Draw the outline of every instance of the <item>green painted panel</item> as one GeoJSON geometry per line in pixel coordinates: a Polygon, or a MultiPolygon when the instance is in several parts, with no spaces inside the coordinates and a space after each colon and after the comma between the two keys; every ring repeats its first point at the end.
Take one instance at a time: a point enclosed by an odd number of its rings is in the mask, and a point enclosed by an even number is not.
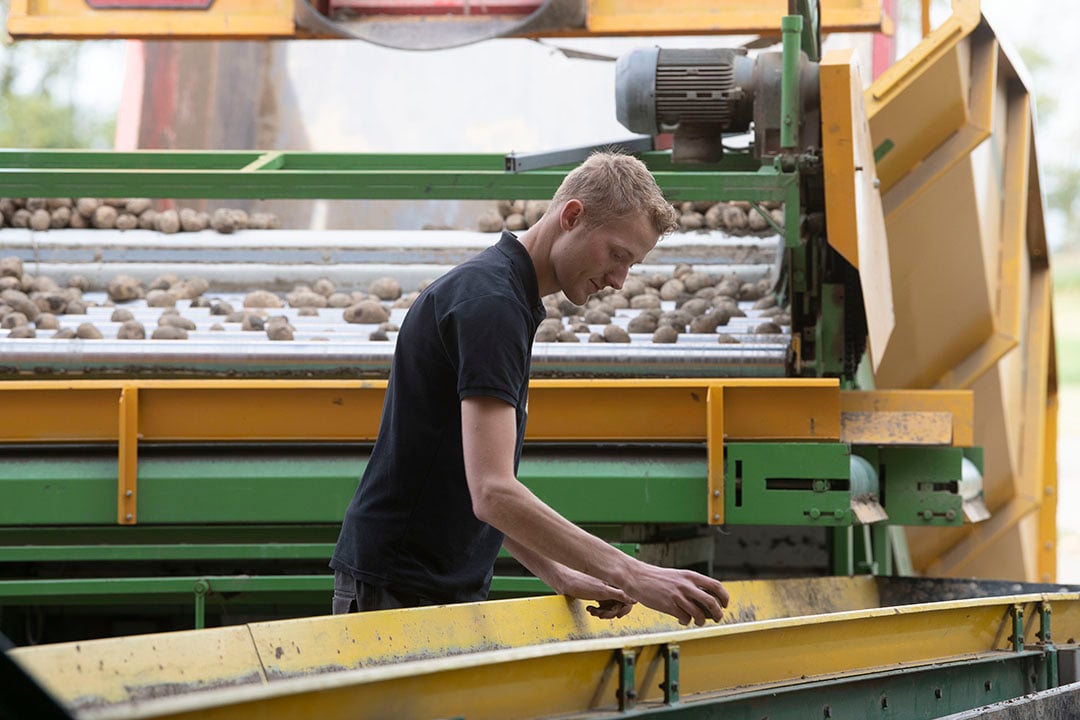
{"type": "Polygon", "coordinates": [[[523,459],[518,470],[522,481],[543,500],[575,522],[614,523],[707,523],[707,467],[704,455],[680,450],[660,451],[648,454],[627,449],[622,452],[623,459],[599,461],[587,454],[564,457],[547,456],[540,460],[523,459]]]}
{"type": "Polygon", "coordinates": [[[139,465],[138,518],[140,523],[159,524],[189,523],[278,522],[317,522],[340,523],[366,463],[355,455],[325,451],[316,455],[306,453],[298,456],[279,451],[265,451],[258,453],[246,453],[227,458],[207,456],[179,457],[153,457],[141,459],[139,465]]]}
{"type": "Polygon", "coordinates": [[[67,460],[43,452],[37,457],[0,457],[0,525],[44,525],[76,522],[89,523],[115,523],[117,512],[116,495],[118,464],[116,457],[83,456],[73,460],[67,460]]]}
{"type": "Polygon", "coordinates": [[[850,482],[850,452],[847,445],[839,443],[730,443],[725,446],[725,522],[733,524],[837,526],[852,525],[850,482]]]}
{"type": "MultiPolygon", "coordinates": [[[[366,464],[366,449],[284,448],[276,446],[212,452],[170,448],[147,449],[140,458],[138,480],[138,524],[305,523],[338,525],[366,464]]],[[[706,470],[703,452],[689,451],[649,453],[620,450],[612,454],[528,453],[521,463],[519,476],[523,483],[572,521],[586,523],[705,522],[706,470]]],[[[31,451],[7,454],[0,466],[0,525],[113,525],[116,520],[116,459],[107,452],[87,449],[47,456],[31,451]]]]}

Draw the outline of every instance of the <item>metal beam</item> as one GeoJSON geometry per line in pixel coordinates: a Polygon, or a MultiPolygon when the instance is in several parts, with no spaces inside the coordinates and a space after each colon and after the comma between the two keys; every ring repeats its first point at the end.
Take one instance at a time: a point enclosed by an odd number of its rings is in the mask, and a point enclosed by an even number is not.
{"type": "MultiPolygon", "coordinates": [[[[0,194],[16,197],[77,197],[82,196],[192,198],[318,199],[550,199],[572,165],[535,169],[524,172],[506,172],[506,155],[488,154],[390,154],[283,152],[269,160],[262,151],[155,151],[29,150],[0,150],[0,194]]],[[[798,208],[798,173],[778,171],[770,166],[746,170],[732,170],[723,164],[693,169],[670,170],[670,152],[646,152],[641,155],[667,197],[673,200],[733,200],[791,202],[798,208]]]]}
{"type": "MultiPolygon", "coordinates": [[[[1080,604],[1077,594],[1036,594],[813,614],[677,630],[673,620],[639,607],[621,622],[598,621],[585,613],[583,603],[558,597],[251,624],[241,633],[224,629],[86,642],[21,650],[16,657],[55,692],[97,706],[140,698],[140,711],[171,718],[322,717],[435,717],[504,718],[602,714],[619,709],[617,659],[626,649],[635,652],[634,699],[638,712],[684,712],[689,716],[726,707],[777,708],[791,718],[793,703],[866,702],[878,713],[925,718],[1045,687],[1043,647],[1017,647],[1012,639],[1014,610],[1051,603],[1056,611],[1080,604]],[[679,704],[667,705],[671,696],[662,689],[666,648],[678,645],[679,704]],[[146,701],[145,687],[172,688],[175,696],[146,701]],[[937,699],[927,678],[946,680],[937,699]],[[222,659],[212,664],[193,660],[209,655],[222,659]],[[789,691],[807,695],[766,700],[789,691]]],[[[739,588],[744,606],[752,607],[755,597],[750,588],[739,588]]],[[[825,604],[829,593],[814,596],[825,604]]]]}

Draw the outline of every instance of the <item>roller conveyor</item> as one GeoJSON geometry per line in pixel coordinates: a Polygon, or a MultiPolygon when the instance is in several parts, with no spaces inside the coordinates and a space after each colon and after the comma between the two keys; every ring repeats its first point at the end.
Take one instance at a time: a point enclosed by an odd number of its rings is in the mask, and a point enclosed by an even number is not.
{"type": "MultiPolygon", "coordinates": [[[[360,342],[250,342],[238,337],[225,344],[226,336],[219,338],[192,339],[185,342],[145,341],[74,341],[68,340],[0,341],[0,375],[32,374],[38,377],[69,375],[94,376],[306,377],[335,378],[387,377],[394,348],[386,343],[360,342]]],[[[618,351],[594,345],[548,343],[534,347],[532,377],[782,377],[787,373],[789,348],[785,343],[733,345],[679,343],[677,347],[649,344],[622,346],[618,351]]]]}
{"type": "MultiPolygon", "coordinates": [[[[143,231],[60,231],[51,234],[17,231],[10,250],[22,258],[28,272],[83,275],[99,286],[123,271],[148,282],[163,272],[196,274],[213,282],[205,296],[243,310],[244,287],[292,288],[291,282],[309,282],[330,275],[342,289],[365,287],[377,277],[392,275],[408,288],[437,275],[492,243],[496,235],[470,232],[335,232],[314,240],[310,234],[286,231],[248,231],[225,237],[209,231],[173,238],[163,247],[160,234],[143,231]]],[[[121,323],[111,321],[112,309],[104,292],[88,292],[83,297],[93,304],[84,315],[58,315],[61,327],[74,328],[87,321],[104,335],[103,341],[51,340],[52,331],[42,330],[37,338],[13,340],[0,328],[0,377],[85,377],[146,376],[359,378],[387,376],[396,333],[388,332],[388,342],[369,341],[375,324],[346,324],[340,308],[318,308],[318,316],[301,316],[296,308],[249,309],[266,317],[285,316],[296,329],[293,342],[270,342],[264,332],[241,332],[240,325],[180,299],[175,307],[196,326],[184,342],[115,341],[121,323]]],[[[789,328],[778,334],[755,334],[756,327],[767,320],[750,302],[741,302],[746,317],[735,317],[718,330],[732,336],[738,343],[717,344],[715,334],[683,333],[674,344],[652,344],[650,334],[631,333],[629,346],[587,342],[590,333],[576,333],[580,343],[537,343],[534,349],[533,377],[781,377],[791,374],[792,356],[789,328]]],[[[671,272],[674,263],[692,262],[704,272],[754,281],[774,273],[778,237],[733,237],[718,231],[673,235],[660,244],[637,273],[671,272]]],[[[151,333],[163,311],[139,300],[120,304],[151,333]]],[[[640,311],[619,308],[611,322],[624,328],[640,311]]],[[[393,307],[389,322],[399,325],[408,311],[393,307]]],[[[661,310],[675,310],[675,302],[664,301],[661,310]]],[[[602,333],[604,325],[590,325],[589,332],[602,333]]]]}

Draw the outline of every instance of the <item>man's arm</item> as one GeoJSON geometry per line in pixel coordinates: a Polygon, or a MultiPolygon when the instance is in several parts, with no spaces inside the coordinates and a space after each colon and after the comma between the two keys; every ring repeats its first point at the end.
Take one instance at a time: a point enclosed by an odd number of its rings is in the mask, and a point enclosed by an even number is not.
{"type": "Polygon", "coordinates": [[[504,540],[504,547],[523,565],[557,593],[585,600],[595,600],[599,604],[585,608],[594,616],[605,619],[620,618],[629,613],[635,603],[625,592],[602,581],[549,559],[520,545],[507,536],[504,540]]]}
{"type": "Polygon", "coordinates": [[[684,625],[692,621],[701,626],[708,618],[719,620],[728,601],[728,594],[719,581],[690,571],[656,567],[632,558],[572,524],[540,500],[515,478],[513,464],[516,435],[515,409],[499,399],[477,396],[462,400],[462,426],[465,469],[475,515],[504,533],[512,545],[575,570],[624,591],[630,598],[656,610],[673,615],[684,625]]]}

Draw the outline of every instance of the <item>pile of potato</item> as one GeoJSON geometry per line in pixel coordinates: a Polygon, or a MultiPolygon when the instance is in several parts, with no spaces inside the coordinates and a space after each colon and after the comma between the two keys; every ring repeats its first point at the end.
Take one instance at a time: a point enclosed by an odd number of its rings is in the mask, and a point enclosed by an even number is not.
{"type": "Polygon", "coordinates": [[[494,209],[490,209],[482,213],[477,222],[477,229],[483,232],[499,232],[504,229],[516,232],[527,229],[535,224],[547,210],[549,205],[548,201],[535,201],[512,200],[514,201],[498,201],[494,209]]]}
{"type": "Polygon", "coordinates": [[[630,333],[652,333],[652,343],[675,343],[680,333],[716,334],[719,343],[737,343],[739,339],[723,331],[733,317],[746,317],[746,312],[739,307],[739,302],[753,302],[754,315],[762,320],[751,327],[754,334],[771,335],[782,333],[781,325],[790,325],[790,313],[778,306],[770,283],[766,278],[754,283],[740,281],[736,276],[717,277],[696,271],[690,264],[676,265],[672,274],[630,275],[619,290],[608,288],[588,299],[585,306],[575,305],[561,293],[542,298],[548,314],[535,335],[538,342],[580,342],[578,334],[589,333],[588,342],[630,343],[630,333]],[[626,308],[641,311],[623,328],[612,323],[617,310],[626,308]],[[675,310],[663,310],[661,301],[674,301],[675,310]],[[604,325],[603,333],[592,332],[589,326],[604,325]]]}
{"type": "MultiPolygon", "coordinates": [[[[783,204],[767,202],[758,204],[769,215],[768,219],[748,202],[741,201],[725,202],[699,202],[685,202],[672,205],[679,213],[679,227],[681,231],[688,232],[703,230],[721,230],[733,235],[776,233],[776,228],[784,228],[783,204]]],[[[495,208],[485,211],[478,220],[477,229],[483,232],[498,232],[505,229],[516,232],[527,229],[536,223],[548,208],[549,203],[545,201],[515,201],[498,201],[495,208]]]]}
{"type": "Polygon", "coordinates": [[[195,232],[210,228],[224,234],[245,229],[277,229],[281,227],[280,220],[272,213],[248,213],[244,210],[219,208],[211,214],[186,207],[178,209],[155,210],[149,198],[0,198],[0,227],[26,228],[38,231],[67,228],[82,229],[155,230],[162,233],[195,232]]]}
{"type": "MultiPolygon", "coordinates": [[[[173,273],[165,273],[148,284],[130,275],[120,274],[111,279],[104,290],[107,294],[106,306],[116,306],[109,320],[121,324],[116,339],[185,339],[197,326],[176,307],[179,301],[189,301],[188,306],[209,308],[209,315],[221,317],[221,321],[210,326],[210,331],[224,331],[226,323],[238,323],[241,330],[264,332],[270,340],[293,340],[295,329],[286,316],[272,316],[274,309],[296,308],[299,316],[318,316],[321,309],[335,309],[345,322],[377,324],[378,328],[371,334],[373,340],[388,340],[387,332],[396,332],[398,328],[389,321],[391,307],[408,307],[420,291],[404,294],[399,282],[392,278],[380,278],[371,283],[368,291],[339,292],[330,280],[322,278],[309,285],[298,285],[284,297],[266,290],[254,290],[246,294],[240,309],[235,309],[227,301],[206,297],[210,285],[204,278],[192,277],[182,279],[173,273]],[[157,326],[149,332],[123,304],[142,301],[150,308],[162,308],[157,326]]],[[[102,332],[91,323],[77,321],[98,303],[84,299],[83,293],[91,289],[86,277],[72,275],[63,287],[49,276],[26,273],[22,261],[16,257],[0,258],[0,329],[9,330],[8,338],[32,338],[36,337],[102,339],[102,332]]]]}
{"type": "MultiPolygon", "coordinates": [[[[620,290],[607,289],[589,299],[584,307],[573,304],[561,293],[542,298],[548,314],[536,334],[537,342],[579,342],[587,332],[589,342],[629,343],[631,334],[651,334],[653,343],[674,343],[682,333],[715,335],[720,343],[739,342],[728,329],[730,319],[747,315],[743,308],[752,302],[750,333],[777,335],[791,322],[789,312],[779,307],[768,281],[745,282],[732,275],[716,276],[695,270],[690,264],[679,264],[671,274],[631,275],[620,290]],[[613,321],[617,310],[638,311],[624,326],[613,321]]],[[[426,284],[408,294],[394,277],[377,278],[365,291],[343,292],[326,278],[299,285],[285,295],[261,289],[247,292],[239,309],[221,299],[207,296],[211,287],[205,279],[165,273],[148,284],[126,273],[113,277],[104,289],[108,299],[102,304],[116,307],[109,320],[120,324],[116,339],[186,339],[197,324],[182,315],[181,307],[208,308],[209,315],[221,318],[208,329],[221,332],[232,322],[241,330],[264,333],[271,340],[294,340],[295,328],[281,311],[294,308],[293,317],[319,316],[332,311],[344,322],[375,326],[368,339],[385,342],[398,328],[389,320],[392,308],[409,308],[426,284]],[[147,328],[123,305],[138,302],[162,310],[155,327],[147,328]]],[[[91,323],[81,321],[95,303],[83,297],[91,288],[87,278],[72,274],[63,287],[49,276],[28,274],[17,256],[0,259],[0,329],[9,330],[7,338],[67,338],[102,339],[102,332],[91,323]]]]}

